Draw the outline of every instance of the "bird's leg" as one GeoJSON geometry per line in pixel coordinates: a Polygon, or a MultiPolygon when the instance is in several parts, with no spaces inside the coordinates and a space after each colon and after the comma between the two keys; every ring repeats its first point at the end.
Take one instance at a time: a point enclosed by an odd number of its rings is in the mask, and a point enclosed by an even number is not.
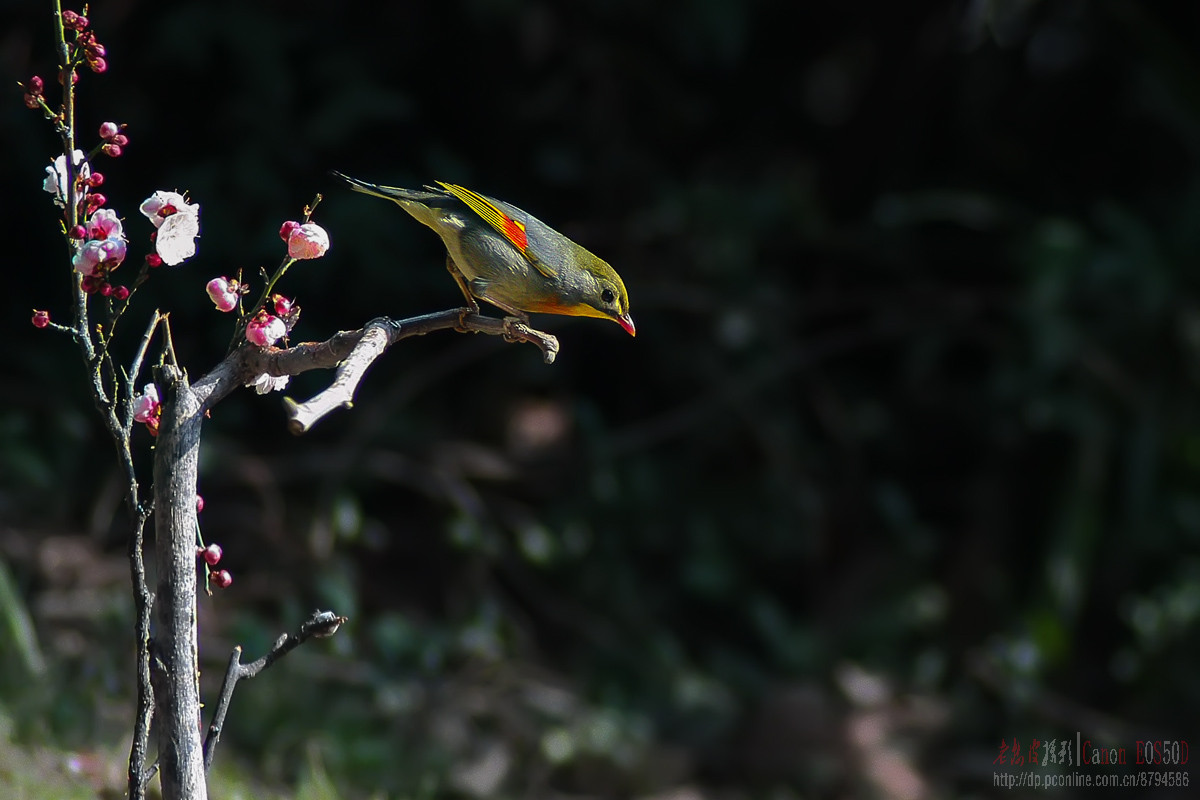
{"type": "Polygon", "coordinates": [[[504,318],[505,333],[503,338],[510,343],[520,341],[524,338],[515,334],[514,328],[520,327],[522,333],[527,333],[531,330],[530,325],[530,320],[528,314],[521,312],[514,312],[512,316],[508,316],[504,318]]]}
{"type": "Polygon", "coordinates": [[[528,313],[508,305],[489,299],[488,302],[496,306],[509,314],[504,320],[505,332],[504,337],[506,341],[510,343],[523,340],[524,336],[517,333],[526,334],[530,331],[530,319],[528,313]]]}
{"type": "Polygon", "coordinates": [[[466,300],[466,306],[460,314],[460,321],[459,332],[466,331],[464,318],[469,315],[478,315],[480,310],[478,303],[470,291],[468,281],[454,262],[452,257],[448,252],[446,263],[447,269],[461,290],[466,300]]]}

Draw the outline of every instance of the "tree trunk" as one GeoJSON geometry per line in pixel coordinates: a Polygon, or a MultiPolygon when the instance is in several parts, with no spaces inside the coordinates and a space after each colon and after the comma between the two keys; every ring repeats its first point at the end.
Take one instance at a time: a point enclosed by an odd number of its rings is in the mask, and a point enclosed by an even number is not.
{"type": "Polygon", "coordinates": [[[201,405],[189,386],[186,374],[175,367],[162,367],[159,384],[165,391],[154,462],[154,503],[157,575],[157,627],[154,652],[155,723],[158,731],[159,773],[163,800],[207,800],[202,751],[197,649],[196,512],[197,468],[202,420],[201,405]]]}

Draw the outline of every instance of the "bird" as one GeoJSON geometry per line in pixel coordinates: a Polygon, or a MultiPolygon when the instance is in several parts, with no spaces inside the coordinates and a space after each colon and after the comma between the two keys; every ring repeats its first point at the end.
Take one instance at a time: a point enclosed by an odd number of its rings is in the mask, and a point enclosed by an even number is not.
{"type": "Polygon", "coordinates": [[[471,313],[478,313],[477,298],[499,308],[527,325],[530,312],[609,319],[635,337],[637,329],[629,313],[629,298],[623,281],[611,265],[529,213],[513,205],[445,181],[417,190],[371,184],[332,170],[358,192],[391,200],[439,235],[447,249],[447,267],[463,292],[471,313]]]}

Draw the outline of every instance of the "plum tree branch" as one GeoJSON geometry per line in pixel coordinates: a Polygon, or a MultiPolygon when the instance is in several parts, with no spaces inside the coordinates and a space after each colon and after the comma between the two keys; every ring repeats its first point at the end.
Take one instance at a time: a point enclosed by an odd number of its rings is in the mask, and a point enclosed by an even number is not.
{"type": "Polygon", "coordinates": [[[206,411],[238,387],[251,383],[259,376],[292,376],[314,369],[337,368],[334,381],[327,389],[304,403],[286,400],[290,431],[298,435],[307,431],[319,420],[337,408],[350,406],[356,389],[367,369],[388,347],[403,339],[445,329],[502,336],[508,341],[532,343],[541,350],[545,363],[553,363],[560,347],[557,338],[512,318],[505,319],[481,315],[466,308],[456,308],[400,320],[379,318],[354,331],[339,332],[323,342],[303,343],[287,348],[261,348],[244,343],[190,387],[206,411]]]}
{"type": "Polygon", "coordinates": [[[284,634],[279,637],[270,651],[252,663],[242,664],[240,660],[242,651],[240,645],[234,648],[229,661],[203,747],[203,764],[206,772],[211,766],[217,745],[224,727],[225,719],[237,682],[244,678],[253,678],[297,647],[312,638],[323,638],[332,636],[348,619],[329,611],[316,611],[301,627],[297,635],[284,634]]]}

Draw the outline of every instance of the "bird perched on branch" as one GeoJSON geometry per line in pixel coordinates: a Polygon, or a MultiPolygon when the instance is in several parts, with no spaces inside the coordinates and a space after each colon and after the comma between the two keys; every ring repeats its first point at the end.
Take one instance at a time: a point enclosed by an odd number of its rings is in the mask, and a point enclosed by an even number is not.
{"type": "Polygon", "coordinates": [[[450,183],[438,182],[438,186],[414,190],[370,184],[334,171],[356,191],[394,201],[417,220],[434,230],[447,247],[447,267],[463,292],[472,313],[479,313],[476,297],[502,309],[527,324],[529,312],[612,319],[631,335],[637,333],[629,312],[628,294],[620,277],[608,263],[523,210],[450,183]]]}

